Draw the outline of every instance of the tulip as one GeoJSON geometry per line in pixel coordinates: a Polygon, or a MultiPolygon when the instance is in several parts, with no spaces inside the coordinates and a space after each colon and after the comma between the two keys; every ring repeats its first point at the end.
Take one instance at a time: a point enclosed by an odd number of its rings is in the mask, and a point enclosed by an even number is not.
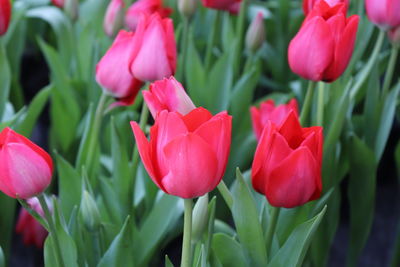
{"type": "Polygon", "coordinates": [[[28,199],[41,193],[47,188],[51,181],[53,166],[51,157],[42,149],[23,136],[15,132],[9,128],[5,128],[0,134],[0,191],[13,198],[28,199]]]}
{"type": "Polygon", "coordinates": [[[161,18],[166,18],[172,13],[172,9],[163,7],[162,0],[138,0],[131,5],[126,12],[125,21],[126,26],[132,31],[135,31],[141,17],[144,16],[149,16],[155,13],[159,14],[161,18]]]}
{"type": "Polygon", "coordinates": [[[0,0],[0,36],[4,35],[7,32],[11,17],[11,4],[10,0],[0,0]]]}
{"type": "Polygon", "coordinates": [[[389,34],[389,38],[391,42],[395,45],[399,46],[400,44],[400,26],[398,26],[398,27],[391,30],[390,30],[388,34],[389,34]]]}
{"type": "MultiPolygon", "coordinates": [[[[305,15],[306,15],[312,10],[314,5],[321,0],[303,0],[303,10],[305,15]]],[[[345,3],[347,7],[349,3],[349,0],[325,0],[325,1],[328,5],[332,7],[339,3],[345,3]]]]}
{"type": "Polygon", "coordinates": [[[282,125],[278,126],[269,120],[264,129],[256,150],[252,167],[252,183],[255,190],[260,193],[265,195],[271,205],[277,207],[291,208],[302,205],[308,202],[319,198],[322,190],[321,173],[322,156],[323,138],[322,127],[317,126],[308,128],[302,128],[293,109],[286,118],[282,125]]]}
{"type": "Polygon", "coordinates": [[[220,10],[228,11],[234,14],[237,14],[240,8],[240,4],[241,0],[202,0],[203,5],[208,8],[220,10]]]}
{"type": "Polygon", "coordinates": [[[288,54],[289,64],[293,72],[308,80],[317,81],[333,82],[344,72],[351,58],[353,52],[358,26],[359,18],[356,14],[346,19],[346,13],[347,5],[342,3],[336,5],[332,8],[324,1],[319,1],[308,15],[298,33],[290,43],[288,54]]]}
{"type": "Polygon", "coordinates": [[[119,101],[113,105],[129,105],[133,103],[135,98],[143,83],[143,82],[132,76],[129,69],[133,52],[134,46],[133,42],[135,34],[121,30],[110,48],[96,66],[96,81],[102,86],[104,90],[119,101]]]}
{"type": "Polygon", "coordinates": [[[232,118],[225,111],[213,116],[210,112],[200,107],[193,110],[186,115],[182,115],[176,112],[161,111],[155,121],[155,125],[150,128],[150,141],[147,140],[144,134],[136,122],[131,122],[131,124],[138,148],[141,159],[150,177],[157,186],[166,193],[184,198],[193,198],[201,196],[211,191],[219,184],[225,171],[229,153],[231,140],[231,126],[232,118]]]}
{"type": "Polygon", "coordinates": [[[139,23],[135,33],[134,48],[132,55],[133,59],[131,63],[130,70],[134,77],[142,81],[152,81],[159,80],[172,75],[175,73],[176,65],[176,45],[172,20],[168,18],[163,19],[156,13],[149,17],[143,16],[139,23]]]}
{"type": "Polygon", "coordinates": [[[370,21],[371,21],[383,29],[388,30],[400,26],[400,0],[366,0],[365,2],[367,15],[370,21]]]}
{"type": "Polygon", "coordinates": [[[104,30],[107,35],[111,37],[115,36],[117,32],[121,29],[123,25],[124,13],[124,4],[123,0],[111,0],[107,8],[103,24],[104,30]]]}
{"type": "Polygon", "coordinates": [[[253,20],[248,29],[246,35],[246,45],[247,49],[254,52],[258,50],[261,47],[265,40],[265,33],[264,18],[262,12],[259,12],[253,20]]]}
{"type": "Polygon", "coordinates": [[[178,9],[181,14],[189,18],[193,16],[196,11],[197,4],[197,0],[178,0],[178,9]]]}
{"type": "Polygon", "coordinates": [[[64,4],[65,0],[51,0],[53,4],[54,5],[60,8],[63,8],[64,6],[64,4]]]}
{"type": "Polygon", "coordinates": [[[195,106],[189,97],[180,83],[172,76],[169,79],[165,78],[161,80],[155,82],[150,85],[149,91],[143,91],[143,96],[150,111],[153,117],[156,118],[156,116],[160,111],[165,110],[171,112],[175,111],[185,115],[194,109],[195,109],[195,106]]]}
{"type": "MultiPolygon", "coordinates": [[[[34,245],[39,248],[42,248],[45,240],[48,234],[47,230],[27,211],[23,208],[21,208],[18,219],[16,227],[16,232],[22,235],[23,241],[25,245],[34,245]]],[[[44,217],[44,212],[40,204],[38,199],[35,197],[27,200],[28,205],[41,216],[44,217]]],[[[52,209],[51,202],[46,200],[46,201],[51,211],[52,209]]]]}
{"type": "Polygon", "coordinates": [[[253,129],[256,136],[257,140],[259,140],[261,136],[263,130],[268,121],[270,121],[275,124],[279,127],[283,123],[290,112],[293,111],[297,117],[298,115],[298,105],[296,99],[292,99],[288,104],[284,104],[276,106],[274,101],[270,99],[262,103],[261,104],[259,109],[253,106],[250,109],[252,121],[253,129]]]}

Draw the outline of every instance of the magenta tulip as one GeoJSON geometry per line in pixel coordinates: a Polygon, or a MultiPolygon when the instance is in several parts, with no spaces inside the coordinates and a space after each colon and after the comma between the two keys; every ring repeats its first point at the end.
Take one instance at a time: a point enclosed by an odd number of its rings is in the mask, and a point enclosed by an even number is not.
{"type": "Polygon", "coordinates": [[[400,0],[366,0],[365,2],[367,15],[369,20],[376,24],[380,27],[386,30],[394,28],[400,25],[400,0]]]}
{"type": "Polygon", "coordinates": [[[163,6],[162,0],[138,0],[131,5],[128,9],[125,16],[125,24],[131,31],[135,31],[139,21],[142,16],[150,16],[155,13],[159,14],[161,18],[166,18],[172,13],[172,9],[163,6]]]}
{"type": "MultiPolygon", "coordinates": [[[[312,10],[314,5],[321,0],[303,0],[303,10],[305,15],[306,15],[312,10]]],[[[332,7],[340,3],[345,3],[347,7],[348,6],[349,0],[325,0],[325,1],[328,5],[332,7]]]]}
{"type": "Polygon", "coordinates": [[[124,4],[123,0],[111,0],[107,8],[103,24],[104,30],[107,35],[111,37],[116,35],[115,34],[122,28],[123,25],[124,13],[124,4]]]}

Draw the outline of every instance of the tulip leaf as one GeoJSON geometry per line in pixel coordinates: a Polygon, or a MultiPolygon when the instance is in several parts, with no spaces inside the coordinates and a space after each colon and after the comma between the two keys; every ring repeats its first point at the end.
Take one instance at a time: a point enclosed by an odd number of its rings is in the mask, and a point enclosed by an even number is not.
{"type": "Polygon", "coordinates": [[[361,140],[356,136],[352,136],[350,143],[350,147],[349,151],[350,155],[350,173],[348,189],[348,194],[350,209],[350,240],[348,260],[349,266],[356,266],[358,258],[367,240],[373,221],[375,200],[376,180],[376,171],[377,169],[376,158],[372,150],[361,140]]]}
{"type": "Polygon", "coordinates": [[[0,205],[2,208],[2,214],[0,217],[0,245],[4,251],[7,259],[9,258],[10,251],[11,247],[11,243],[14,225],[14,219],[15,215],[16,203],[15,199],[11,198],[0,192],[0,205]]]}
{"type": "Polygon", "coordinates": [[[1,245],[0,248],[0,267],[4,267],[6,266],[5,262],[5,258],[1,245]]]}
{"type": "Polygon", "coordinates": [[[279,244],[281,245],[285,243],[290,236],[294,229],[309,218],[309,210],[307,205],[303,205],[298,207],[289,209],[281,208],[278,219],[276,232],[278,237],[279,244]]]}
{"type": "Polygon", "coordinates": [[[132,223],[129,216],[128,216],[125,221],[120,231],[116,236],[109,247],[104,255],[96,267],[107,267],[111,266],[116,267],[135,266],[134,257],[133,259],[134,243],[132,237],[131,229],[132,223]]]}
{"type": "Polygon", "coordinates": [[[240,244],[231,237],[225,234],[218,233],[213,235],[212,247],[214,252],[216,256],[223,266],[235,267],[239,267],[250,266],[247,261],[242,248],[240,244]]]}
{"type": "Polygon", "coordinates": [[[4,110],[5,112],[5,107],[9,97],[9,94],[11,82],[11,76],[10,67],[7,58],[7,54],[4,47],[1,42],[0,45],[0,122],[2,121],[4,110]]]}
{"type": "Polygon", "coordinates": [[[114,224],[121,225],[123,221],[123,214],[121,210],[121,205],[117,202],[118,196],[116,192],[111,184],[111,180],[102,176],[100,176],[99,182],[99,186],[102,197],[103,196],[105,207],[111,219],[114,224]]]}
{"type": "Polygon", "coordinates": [[[283,267],[292,266],[290,267],[298,266],[296,267],[302,266],[303,261],[314,235],[326,211],[326,205],[323,210],[317,215],[313,218],[301,224],[295,228],[287,240],[284,244],[275,255],[272,259],[268,266],[269,267],[283,267]]]}
{"type": "Polygon", "coordinates": [[[169,255],[165,255],[165,267],[174,267],[173,263],[171,262],[168,256],[169,255]]]}
{"type": "Polygon", "coordinates": [[[250,266],[266,266],[267,262],[267,256],[263,233],[258,217],[256,206],[253,198],[247,185],[244,180],[238,168],[236,172],[237,184],[233,191],[233,196],[234,200],[232,208],[232,213],[238,236],[246,257],[250,259],[250,266]]]}

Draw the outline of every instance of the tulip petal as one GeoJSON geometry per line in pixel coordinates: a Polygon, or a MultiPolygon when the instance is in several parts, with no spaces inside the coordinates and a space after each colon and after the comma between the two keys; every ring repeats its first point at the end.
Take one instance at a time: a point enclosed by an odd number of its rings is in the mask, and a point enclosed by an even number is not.
{"type": "Polygon", "coordinates": [[[302,26],[300,30],[290,43],[288,57],[290,66],[293,72],[308,80],[316,81],[320,81],[325,70],[333,60],[333,55],[334,43],[329,25],[320,17],[317,16],[312,18],[302,26]],[[307,50],[307,54],[303,52],[307,50]]]}
{"type": "Polygon", "coordinates": [[[162,183],[168,193],[177,196],[184,198],[193,198],[201,196],[213,190],[220,180],[217,176],[218,165],[216,156],[212,148],[201,138],[194,134],[190,133],[172,140],[164,149],[164,153],[169,170],[169,173],[162,179],[162,183]]]}
{"type": "Polygon", "coordinates": [[[250,110],[251,117],[252,121],[253,130],[257,140],[259,140],[260,139],[263,128],[263,126],[261,122],[261,118],[259,110],[255,107],[251,107],[250,110]]]}
{"type": "Polygon", "coordinates": [[[268,200],[271,205],[278,207],[293,208],[293,207],[302,205],[309,201],[318,189],[315,182],[316,179],[320,179],[318,169],[318,165],[309,149],[305,147],[302,147],[296,150],[271,172],[269,181],[266,185],[265,191],[268,200]]]}
{"type": "Polygon", "coordinates": [[[193,132],[204,123],[212,118],[212,114],[207,110],[201,107],[199,107],[186,114],[188,115],[183,116],[183,120],[189,132],[193,132]]]}
{"type": "Polygon", "coordinates": [[[296,149],[301,144],[304,139],[303,134],[302,136],[303,129],[302,129],[298,118],[294,111],[290,111],[285,121],[284,121],[279,129],[280,134],[284,136],[289,145],[292,149],[296,149]]]}

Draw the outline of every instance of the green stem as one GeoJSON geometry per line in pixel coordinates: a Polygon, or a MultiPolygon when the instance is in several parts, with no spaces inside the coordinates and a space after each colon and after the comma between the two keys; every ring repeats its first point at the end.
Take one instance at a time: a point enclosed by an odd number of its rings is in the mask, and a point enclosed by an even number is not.
{"type": "Polygon", "coordinates": [[[280,211],[280,208],[276,207],[272,207],[272,212],[270,220],[270,224],[268,228],[265,236],[266,246],[268,254],[269,257],[270,255],[272,245],[273,237],[275,232],[276,226],[278,219],[280,211]]]}
{"type": "Polygon", "coordinates": [[[324,98],[325,84],[322,82],[319,83],[318,92],[318,101],[317,112],[316,125],[321,126],[323,126],[324,116],[324,98]]]}
{"type": "Polygon", "coordinates": [[[181,267],[190,267],[191,265],[191,243],[192,221],[192,215],[193,203],[192,199],[184,199],[184,208],[185,206],[184,215],[184,224],[183,241],[182,250],[181,267]]]}
{"type": "Polygon", "coordinates": [[[183,59],[181,63],[182,73],[182,83],[185,84],[186,78],[186,68],[185,70],[186,65],[188,46],[189,28],[189,20],[186,16],[182,16],[183,24],[183,42],[182,47],[183,59]]]}
{"type": "Polygon", "coordinates": [[[18,201],[24,209],[40,223],[49,233],[49,227],[47,223],[44,218],[33,209],[31,207],[27,202],[26,200],[17,198],[18,201]]]}
{"type": "Polygon", "coordinates": [[[373,51],[367,63],[361,72],[359,78],[356,83],[353,87],[350,96],[353,100],[358,94],[362,86],[368,77],[372,69],[378,58],[379,53],[382,47],[384,39],[386,34],[385,31],[382,30],[381,29],[373,51]]]}
{"type": "Polygon", "coordinates": [[[311,106],[311,102],[312,102],[314,88],[316,83],[312,81],[309,81],[309,82],[305,98],[301,111],[300,120],[301,124],[303,127],[306,126],[307,122],[308,122],[307,118],[308,118],[311,106]]]}
{"type": "Polygon", "coordinates": [[[243,0],[241,3],[238,20],[237,22],[236,37],[238,41],[234,55],[234,61],[235,59],[234,68],[234,77],[236,76],[239,71],[241,63],[241,58],[243,50],[242,47],[243,47],[243,43],[245,26],[247,11],[248,4],[248,0],[243,0]]]}
{"type": "Polygon", "coordinates": [[[393,45],[391,51],[391,53],[385,76],[382,92],[382,96],[385,97],[387,93],[388,92],[392,81],[393,73],[395,68],[396,62],[398,55],[399,49],[397,46],[393,45]]]}
{"type": "Polygon", "coordinates": [[[244,73],[248,72],[253,64],[255,56],[255,53],[251,51],[250,52],[246,60],[246,61],[244,69],[244,73]]]}
{"type": "Polygon", "coordinates": [[[219,191],[223,198],[230,210],[232,210],[233,202],[233,198],[228,188],[224,182],[225,181],[221,180],[217,187],[219,191]]]}
{"type": "Polygon", "coordinates": [[[217,28],[218,28],[221,15],[221,11],[216,10],[215,13],[214,23],[212,25],[209,42],[208,41],[207,46],[205,60],[205,68],[207,71],[209,70],[212,58],[212,51],[214,47],[217,37],[217,28]]]}
{"type": "Polygon", "coordinates": [[[42,208],[50,230],[50,234],[54,241],[54,249],[59,265],[60,266],[62,267],[67,266],[64,263],[62,256],[62,251],[60,246],[60,242],[57,233],[56,228],[54,223],[53,218],[49,209],[46,201],[43,194],[37,196],[38,199],[42,208]]]}

